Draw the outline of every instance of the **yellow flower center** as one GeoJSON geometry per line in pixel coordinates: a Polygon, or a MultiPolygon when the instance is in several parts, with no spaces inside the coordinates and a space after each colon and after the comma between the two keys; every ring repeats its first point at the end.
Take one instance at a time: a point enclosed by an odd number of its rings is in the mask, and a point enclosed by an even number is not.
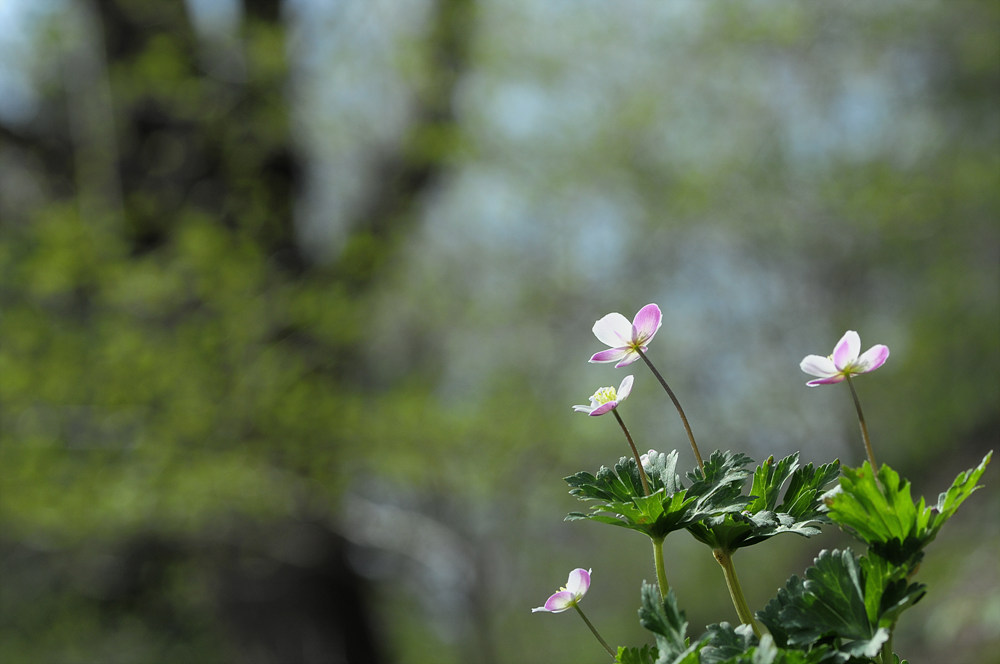
{"type": "Polygon", "coordinates": [[[591,400],[598,405],[602,405],[617,400],[617,395],[615,387],[601,387],[592,395],[591,400]]]}

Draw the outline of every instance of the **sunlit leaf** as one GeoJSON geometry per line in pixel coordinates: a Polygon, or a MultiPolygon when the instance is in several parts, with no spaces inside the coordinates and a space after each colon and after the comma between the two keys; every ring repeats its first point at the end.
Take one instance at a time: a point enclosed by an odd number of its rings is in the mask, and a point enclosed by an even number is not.
{"type": "Polygon", "coordinates": [[[921,560],[923,548],[934,539],[942,526],[955,512],[962,502],[978,488],[977,484],[992,456],[992,450],[984,458],[978,467],[959,474],[949,489],[940,495],[937,506],[927,508],[923,497],[915,504],[910,493],[910,483],[884,463],[880,468],[876,482],[867,461],[860,469],[844,468],[839,487],[827,495],[828,516],[867,544],[875,553],[896,565],[915,566],[921,560]]]}

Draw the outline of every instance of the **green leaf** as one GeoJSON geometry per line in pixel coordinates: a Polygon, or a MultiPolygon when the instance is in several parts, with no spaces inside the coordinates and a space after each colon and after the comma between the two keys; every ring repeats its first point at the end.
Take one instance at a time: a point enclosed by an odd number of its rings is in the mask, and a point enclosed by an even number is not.
{"type": "Polygon", "coordinates": [[[647,455],[647,477],[650,483],[652,492],[664,487],[668,494],[675,494],[683,488],[680,478],[676,471],[676,467],[678,459],[678,451],[674,450],[668,453],[650,451],[647,455]]]}
{"type": "Polygon", "coordinates": [[[896,566],[877,555],[870,555],[859,559],[865,578],[865,595],[866,611],[872,624],[891,629],[895,624],[900,613],[920,600],[926,592],[926,585],[917,583],[907,584],[908,568],[896,566]]]}
{"type": "Polygon", "coordinates": [[[808,645],[831,630],[842,638],[857,640],[871,640],[875,635],[867,616],[860,568],[850,550],[829,552],[824,550],[816,559],[813,566],[807,570],[800,597],[805,605],[787,613],[798,618],[792,624],[798,628],[790,640],[790,645],[808,645]]]}
{"type": "Polygon", "coordinates": [[[657,648],[647,645],[640,648],[619,646],[615,664],[654,664],[658,656],[657,648]]]}
{"type": "Polygon", "coordinates": [[[715,452],[706,465],[706,472],[689,474],[695,481],[690,488],[685,489],[675,471],[677,451],[666,454],[651,454],[649,478],[651,496],[644,495],[636,463],[632,457],[622,457],[612,470],[602,466],[596,475],[582,471],[564,479],[571,486],[570,493],[583,501],[594,501],[588,513],[571,512],[565,520],[586,519],[639,531],[654,539],[660,540],[673,531],[682,529],[697,521],[729,512],[737,512],[745,506],[748,499],[740,495],[740,485],[748,473],[741,468],[750,460],[744,455],[715,452]]]}
{"type": "Polygon", "coordinates": [[[766,634],[761,638],[760,645],[743,653],[718,664],[821,664],[844,661],[842,657],[837,653],[824,646],[808,651],[778,648],[771,636],[766,634]]]}
{"type": "Polygon", "coordinates": [[[763,462],[754,473],[750,494],[755,498],[747,507],[751,512],[774,511],[778,500],[781,486],[798,466],[798,454],[796,453],[782,459],[775,464],[773,455],[763,462]]]}
{"type": "Polygon", "coordinates": [[[639,611],[640,625],[654,633],[658,654],[656,664],[681,664],[693,656],[692,662],[697,662],[697,645],[691,647],[686,635],[688,623],[683,612],[677,606],[674,593],[670,589],[666,597],[662,598],[656,585],[643,582],[641,593],[641,605],[639,611]]]}
{"type": "Polygon", "coordinates": [[[992,457],[992,449],[976,468],[968,470],[958,475],[950,488],[945,492],[939,495],[935,513],[931,516],[928,529],[933,532],[932,539],[941,527],[957,510],[964,500],[976,490],[982,487],[976,484],[984,472],[992,457]]]}
{"type": "Polygon", "coordinates": [[[814,468],[811,463],[799,469],[797,452],[777,462],[771,456],[754,471],[749,505],[742,512],[725,514],[703,520],[690,526],[689,530],[696,538],[714,549],[721,549],[730,553],[740,548],[753,545],[781,533],[793,533],[807,537],[820,533],[818,524],[829,521],[825,514],[826,508],[822,501],[821,490],[839,474],[839,462],[834,462],[814,468]],[[782,503],[778,503],[782,485],[789,481],[782,503]]]}
{"type": "Polygon", "coordinates": [[[745,653],[757,643],[757,639],[749,625],[740,625],[734,628],[728,621],[708,626],[706,632],[699,641],[704,644],[699,652],[702,664],[717,664],[745,653]]]}
{"type": "Polygon", "coordinates": [[[993,455],[991,450],[977,468],[960,473],[947,492],[941,493],[936,507],[926,507],[923,497],[915,504],[910,496],[910,484],[887,465],[881,465],[876,482],[867,461],[860,469],[844,468],[839,489],[831,492],[826,496],[829,517],[867,544],[874,553],[896,565],[914,568],[921,558],[923,548],[935,538],[939,530],[970,494],[980,487],[976,485],[993,455]]]}
{"type": "Polygon", "coordinates": [[[715,451],[705,463],[703,469],[699,467],[687,473],[687,478],[693,482],[688,493],[699,496],[699,505],[726,505],[725,509],[713,510],[719,513],[728,513],[745,509],[750,498],[741,495],[743,486],[749,473],[744,467],[753,461],[749,456],[739,453],[715,451]]]}
{"type": "Polygon", "coordinates": [[[876,556],[856,559],[850,550],[821,552],[807,571],[803,580],[793,576],[757,617],[768,627],[777,644],[783,647],[809,649],[827,643],[843,657],[874,657],[889,637],[890,629],[902,611],[919,601],[926,590],[922,584],[907,584],[905,578],[907,568],[894,566],[887,561],[876,556]]]}
{"type": "MultiPolygon", "coordinates": [[[[839,461],[834,461],[814,468],[812,463],[797,469],[792,473],[782,503],[775,509],[780,513],[785,513],[795,517],[799,521],[806,519],[819,519],[826,509],[822,499],[822,493],[830,483],[834,481],[840,473],[841,469],[839,461]]],[[[827,521],[826,517],[822,515],[822,521],[827,521]]],[[[797,460],[798,454],[791,455],[797,460]]]]}
{"type": "Polygon", "coordinates": [[[706,633],[700,638],[701,648],[697,653],[700,657],[699,664],[829,664],[846,661],[848,656],[832,650],[826,646],[821,645],[809,650],[790,649],[778,647],[771,636],[766,634],[758,641],[749,625],[741,625],[734,628],[726,622],[709,626],[706,633]]]}

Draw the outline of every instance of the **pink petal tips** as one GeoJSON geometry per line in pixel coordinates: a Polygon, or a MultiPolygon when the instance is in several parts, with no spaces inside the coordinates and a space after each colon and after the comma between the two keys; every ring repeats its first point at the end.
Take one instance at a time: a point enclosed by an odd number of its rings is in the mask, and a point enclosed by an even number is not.
{"type": "Polygon", "coordinates": [[[591,570],[585,570],[580,567],[570,572],[566,586],[550,596],[543,606],[534,608],[532,612],[541,612],[560,613],[577,605],[589,589],[591,570]]]}
{"type": "Polygon", "coordinates": [[[662,313],[657,305],[651,303],[640,309],[631,323],[621,313],[609,313],[597,321],[592,328],[597,339],[611,348],[594,354],[589,362],[598,363],[616,362],[616,368],[625,366],[639,359],[639,351],[645,352],[648,345],[662,324],[662,313]]]}
{"type": "Polygon", "coordinates": [[[807,386],[814,386],[839,383],[852,376],[870,372],[882,366],[890,355],[888,347],[880,344],[876,345],[859,355],[861,344],[859,334],[854,331],[847,331],[835,346],[832,354],[826,357],[815,355],[807,355],[800,363],[800,370],[817,378],[807,382],[807,386]]]}

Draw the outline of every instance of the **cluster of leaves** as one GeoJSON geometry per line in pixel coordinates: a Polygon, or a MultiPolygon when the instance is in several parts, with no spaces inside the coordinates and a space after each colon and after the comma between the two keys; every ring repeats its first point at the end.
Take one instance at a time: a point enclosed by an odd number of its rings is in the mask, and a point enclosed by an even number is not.
{"type": "Polygon", "coordinates": [[[694,537],[712,548],[731,553],[738,549],[759,543],[775,535],[788,532],[810,537],[820,532],[819,524],[829,521],[822,498],[824,488],[837,477],[841,465],[836,461],[814,468],[811,463],[799,468],[797,452],[776,462],[770,457],[754,471],[748,505],[741,511],[715,515],[691,524],[688,529],[694,537]],[[788,481],[782,502],[778,502],[782,486],[788,481]]]}
{"type": "Polygon", "coordinates": [[[634,459],[622,456],[613,469],[602,466],[595,475],[587,472],[580,472],[564,479],[571,487],[570,493],[581,500],[593,502],[588,513],[574,512],[567,515],[566,520],[587,519],[639,531],[658,541],[671,532],[689,527],[705,519],[744,510],[750,499],[741,495],[742,483],[749,474],[743,467],[752,461],[747,455],[716,451],[705,464],[703,473],[700,469],[686,474],[692,485],[685,487],[676,471],[678,455],[676,450],[668,454],[648,454],[645,468],[651,491],[650,495],[644,495],[638,467],[634,459]]]}
{"type": "Polygon", "coordinates": [[[687,623],[671,591],[662,599],[655,585],[643,584],[639,622],[655,636],[656,646],[618,649],[618,664],[808,664],[862,662],[899,663],[887,644],[901,613],[918,602],[927,593],[925,584],[911,582],[928,544],[966,498],[973,493],[992,456],[990,452],[976,468],[961,473],[933,507],[911,500],[909,484],[885,464],[875,476],[867,462],[859,469],[841,468],[839,463],[799,466],[797,453],[775,462],[772,456],[754,471],[749,497],[740,494],[749,475],[744,468],[750,461],[745,455],[716,451],[702,470],[687,472],[691,485],[684,487],[676,471],[677,452],[648,455],[646,464],[651,494],[645,497],[635,460],[623,456],[613,469],[602,467],[595,476],[583,471],[567,478],[573,496],[593,503],[590,513],[571,513],[566,519],[588,519],[640,531],[657,541],[673,530],[686,529],[710,547],[729,553],[787,531],[808,537],[819,532],[819,524],[834,522],[858,538],[868,549],[860,558],[848,549],[821,552],[801,578],[794,575],[756,617],[770,631],[758,638],[749,625],[715,624],[693,643],[687,635],[687,623]],[[840,473],[839,485],[828,492],[823,491],[840,473]]]}
{"type": "Polygon", "coordinates": [[[654,634],[656,645],[637,648],[619,647],[615,664],[819,664],[838,660],[831,658],[835,655],[828,647],[820,647],[810,651],[785,647],[776,643],[775,639],[768,635],[758,639],[748,625],[733,626],[726,622],[710,625],[702,635],[692,643],[687,634],[688,625],[683,611],[678,608],[673,591],[661,598],[655,586],[643,583],[639,613],[640,624],[654,634]]]}
{"type": "Polygon", "coordinates": [[[923,497],[915,504],[911,497],[908,483],[887,465],[882,465],[876,477],[867,461],[860,469],[844,468],[839,486],[825,497],[829,518],[854,535],[867,546],[867,554],[857,559],[851,551],[822,551],[801,580],[794,575],[757,617],[765,624],[778,645],[808,650],[833,648],[839,661],[876,657],[889,639],[900,614],[921,599],[926,592],[925,584],[909,583],[924,555],[923,550],[936,536],[942,526],[974,491],[992,456],[990,451],[976,468],[960,473],[946,492],[941,493],[935,507],[926,507],[923,497]]]}

